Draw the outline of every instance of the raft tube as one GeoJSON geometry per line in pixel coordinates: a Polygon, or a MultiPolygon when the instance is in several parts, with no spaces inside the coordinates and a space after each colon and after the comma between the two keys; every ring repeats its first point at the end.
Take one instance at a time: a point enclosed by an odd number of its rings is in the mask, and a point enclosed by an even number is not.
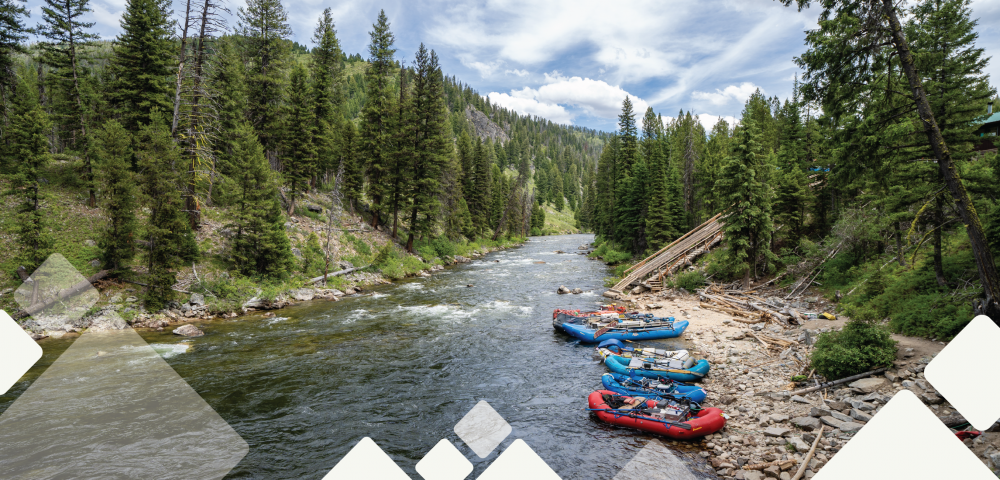
{"type": "Polygon", "coordinates": [[[665,339],[678,337],[685,331],[689,324],[688,320],[673,320],[672,324],[647,327],[623,328],[615,328],[609,329],[595,339],[596,329],[587,326],[569,323],[563,323],[561,329],[568,334],[584,343],[596,343],[611,339],[635,341],[665,339]]]}
{"type": "Polygon", "coordinates": [[[622,357],[617,355],[607,355],[605,358],[605,364],[612,372],[628,376],[639,376],[656,379],[662,377],[681,382],[688,382],[697,381],[703,378],[710,371],[710,363],[705,359],[699,359],[690,369],[676,369],[663,367],[659,367],[653,364],[648,368],[630,368],[629,366],[631,359],[622,357]]]}
{"type": "MultiPolygon", "coordinates": [[[[599,420],[618,426],[637,429],[679,440],[696,439],[715,433],[724,428],[727,419],[722,410],[715,408],[706,408],[694,413],[687,421],[671,423],[644,413],[632,410],[616,410],[607,405],[602,397],[603,394],[618,395],[615,391],[599,390],[590,394],[588,398],[589,407],[599,420]]],[[[656,408],[656,400],[648,400],[646,403],[648,408],[656,408]]]]}
{"type": "Polygon", "coordinates": [[[647,387],[639,384],[638,379],[633,379],[629,376],[613,373],[604,373],[602,377],[602,383],[605,389],[622,395],[641,396],[652,399],[659,398],[670,398],[678,401],[695,403],[699,404],[705,401],[707,394],[702,387],[686,384],[663,378],[658,383],[654,380],[652,385],[647,387]]]}

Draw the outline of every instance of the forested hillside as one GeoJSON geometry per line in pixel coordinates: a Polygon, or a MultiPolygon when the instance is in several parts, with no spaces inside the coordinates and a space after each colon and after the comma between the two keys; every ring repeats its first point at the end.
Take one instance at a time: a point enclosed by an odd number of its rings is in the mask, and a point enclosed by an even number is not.
{"type": "Polygon", "coordinates": [[[252,0],[236,11],[236,25],[227,25],[222,5],[212,0],[186,0],[180,22],[173,22],[170,1],[128,0],[116,40],[100,42],[82,16],[90,10],[87,0],[46,3],[41,14],[30,18],[17,0],[0,2],[0,97],[2,109],[0,173],[8,207],[0,216],[3,226],[2,287],[18,284],[17,267],[29,273],[53,252],[63,253],[82,271],[108,270],[113,278],[144,285],[143,303],[156,310],[170,299],[180,271],[196,264],[256,283],[294,282],[335,269],[350,254],[396,276],[418,272],[439,257],[544,231],[541,203],[570,217],[580,210],[606,135],[584,128],[563,126],[496,107],[466,84],[441,72],[436,53],[422,44],[412,60],[398,57],[390,24],[383,11],[374,22],[366,55],[343,53],[329,8],[318,18],[310,46],[292,42],[286,7],[278,0],[252,0]],[[368,228],[392,238],[387,247],[373,241],[361,246],[351,234],[368,228]],[[42,41],[28,43],[32,32],[42,41]]]}
{"type": "Polygon", "coordinates": [[[725,247],[705,258],[700,271],[684,274],[685,285],[697,285],[708,277],[717,282],[739,281],[746,289],[774,279],[780,284],[811,284],[841,304],[843,313],[859,319],[884,321],[897,332],[943,338],[954,336],[976,311],[989,312],[997,296],[996,255],[1000,250],[1000,208],[995,186],[1000,182],[1000,166],[991,134],[979,130],[998,100],[985,70],[988,60],[977,40],[968,0],[925,0],[901,12],[904,41],[890,37],[881,17],[868,23],[858,12],[831,7],[819,30],[807,34],[808,51],[796,60],[806,74],[801,85],[796,79],[793,97],[784,100],[755,93],[747,100],[737,126],[721,121],[707,132],[688,111],[665,123],[655,111],[636,112],[625,98],[616,135],[607,141],[580,215],[583,225],[595,231],[601,244],[595,254],[614,264],[658,250],[703,221],[724,211],[725,247]],[[922,102],[912,86],[926,93],[922,102]],[[639,132],[636,117],[644,118],[639,132]]]}

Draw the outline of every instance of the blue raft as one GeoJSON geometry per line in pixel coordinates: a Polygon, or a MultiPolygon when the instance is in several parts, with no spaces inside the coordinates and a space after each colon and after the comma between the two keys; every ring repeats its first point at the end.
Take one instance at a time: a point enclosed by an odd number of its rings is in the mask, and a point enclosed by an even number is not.
{"type": "Polygon", "coordinates": [[[563,331],[585,343],[595,343],[611,339],[637,341],[673,338],[681,336],[690,323],[686,320],[675,321],[673,317],[668,317],[665,322],[632,322],[640,325],[618,327],[605,329],[600,335],[596,336],[598,330],[587,325],[567,323],[562,324],[563,331]]]}
{"type": "Polygon", "coordinates": [[[607,355],[604,362],[612,372],[628,376],[639,376],[654,379],[664,377],[675,381],[688,382],[700,380],[710,371],[710,363],[704,359],[700,359],[690,367],[685,369],[673,368],[657,364],[649,359],[636,358],[632,359],[614,355],[607,355]]]}
{"type": "Polygon", "coordinates": [[[698,386],[685,384],[667,379],[656,380],[639,377],[634,378],[624,375],[613,373],[604,373],[602,377],[602,382],[606,390],[613,391],[622,395],[645,397],[649,399],[662,398],[669,398],[696,403],[702,403],[706,399],[707,395],[704,389],[698,386]]]}

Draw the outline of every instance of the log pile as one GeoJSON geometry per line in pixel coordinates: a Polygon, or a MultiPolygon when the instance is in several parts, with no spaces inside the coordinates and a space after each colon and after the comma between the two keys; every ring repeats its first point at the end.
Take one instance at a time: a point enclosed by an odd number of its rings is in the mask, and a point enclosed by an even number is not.
{"type": "Polygon", "coordinates": [[[805,319],[798,311],[773,304],[765,298],[757,295],[757,290],[745,291],[716,284],[712,284],[697,292],[701,301],[700,307],[735,316],[733,320],[743,323],[751,324],[765,322],[771,320],[777,321],[786,326],[803,324],[805,319]]]}

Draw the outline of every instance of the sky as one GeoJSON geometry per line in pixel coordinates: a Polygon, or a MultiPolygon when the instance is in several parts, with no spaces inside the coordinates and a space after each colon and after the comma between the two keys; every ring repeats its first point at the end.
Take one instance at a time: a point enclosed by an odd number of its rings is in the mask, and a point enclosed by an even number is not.
{"type": "MultiPolygon", "coordinates": [[[[521,113],[541,116],[554,122],[610,131],[617,130],[617,116],[626,95],[630,97],[640,119],[648,106],[665,117],[675,117],[680,110],[694,112],[708,129],[721,117],[731,122],[740,115],[744,102],[755,90],[784,99],[790,97],[797,68],[793,59],[805,51],[804,32],[817,26],[818,8],[797,11],[772,0],[674,0],[610,2],[606,0],[491,0],[468,2],[449,0],[386,0],[378,3],[353,1],[284,0],[295,40],[312,48],[311,36],[322,10],[330,6],[344,51],[367,57],[368,35],[380,9],[384,9],[396,37],[397,59],[411,63],[420,42],[437,52],[445,75],[453,75],[496,103],[521,113]]],[[[979,45],[994,59],[987,71],[994,80],[1000,75],[1000,0],[972,0],[973,17],[979,19],[979,45]]],[[[91,0],[90,21],[95,22],[94,30],[105,38],[114,38],[120,31],[119,20],[127,0],[91,0]]],[[[27,7],[33,12],[29,24],[39,21],[41,0],[28,0],[27,7]]],[[[246,0],[228,0],[234,14],[246,0]]],[[[175,0],[174,12],[183,12],[183,0],[175,0]]]]}

